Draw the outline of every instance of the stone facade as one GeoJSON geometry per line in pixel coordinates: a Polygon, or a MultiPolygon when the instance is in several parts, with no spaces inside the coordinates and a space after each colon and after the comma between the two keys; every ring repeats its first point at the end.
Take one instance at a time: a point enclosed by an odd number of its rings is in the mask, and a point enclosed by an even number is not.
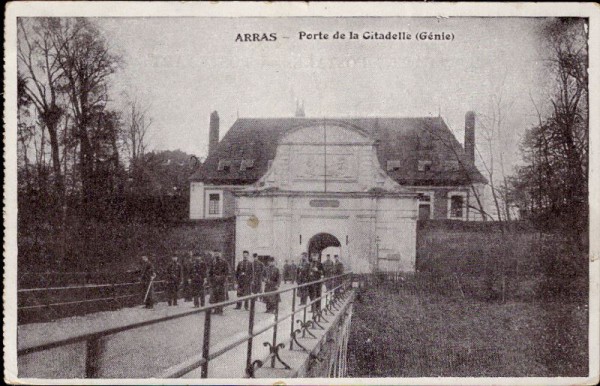
{"type": "Polygon", "coordinates": [[[413,271],[415,266],[416,244],[416,209],[417,195],[401,187],[387,176],[378,163],[373,141],[367,136],[354,128],[341,126],[311,126],[298,129],[285,136],[280,143],[271,168],[254,186],[235,191],[237,198],[236,225],[236,255],[241,255],[242,250],[250,250],[259,254],[274,256],[281,264],[285,260],[298,260],[301,253],[309,250],[311,241],[323,234],[332,235],[339,243],[341,256],[346,266],[356,272],[369,272],[376,269],[413,271]]]}
{"type": "MultiPolygon", "coordinates": [[[[302,252],[321,251],[328,247],[337,248],[346,267],[356,272],[367,272],[376,269],[411,271],[415,269],[416,219],[432,219],[477,220],[481,218],[475,209],[474,188],[486,182],[441,118],[372,118],[324,119],[296,118],[238,119],[222,140],[213,146],[208,158],[191,179],[190,219],[236,218],[236,257],[245,249],[263,256],[274,256],[280,265],[285,260],[298,260],[302,252]]],[[[211,129],[216,117],[211,116],[211,129]]]]}

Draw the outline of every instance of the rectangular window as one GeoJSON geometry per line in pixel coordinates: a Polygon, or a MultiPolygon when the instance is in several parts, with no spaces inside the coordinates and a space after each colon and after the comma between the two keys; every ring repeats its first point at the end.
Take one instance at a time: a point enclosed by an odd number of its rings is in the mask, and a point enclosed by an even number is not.
{"type": "Polygon", "coordinates": [[[240,167],[240,171],[244,171],[250,169],[252,169],[254,166],[254,159],[242,159],[240,167]]]}
{"type": "Polygon", "coordinates": [[[450,217],[453,218],[463,218],[464,206],[464,197],[461,195],[454,195],[456,196],[451,196],[450,201],[450,217]]]}
{"type": "Polygon", "coordinates": [[[422,172],[426,172],[431,170],[432,161],[428,160],[419,160],[418,163],[418,171],[422,172]]]}
{"type": "Polygon", "coordinates": [[[418,192],[418,214],[419,220],[433,219],[433,207],[434,191],[429,191],[427,192],[418,192]]]}
{"type": "Polygon", "coordinates": [[[268,169],[271,169],[273,162],[273,160],[268,160],[268,169]]]}
{"type": "Polygon", "coordinates": [[[209,195],[209,215],[217,215],[221,212],[219,212],[220,208],[220,194],[216,193],[212,193],[210,194],[209,195]]]}
{"type": "Polygon", "coordinates": [[[387,163],[387,171],[390,171],[399,170],[401,166],[401,161],[399,160],[388,160],[387,163]]]}
{"type": "Polygon", "coordinates": [[[231,165],[231,161],[229,160],[219,160],[218,168],[218,172],[219,171],[229,172],[231,165]]]}

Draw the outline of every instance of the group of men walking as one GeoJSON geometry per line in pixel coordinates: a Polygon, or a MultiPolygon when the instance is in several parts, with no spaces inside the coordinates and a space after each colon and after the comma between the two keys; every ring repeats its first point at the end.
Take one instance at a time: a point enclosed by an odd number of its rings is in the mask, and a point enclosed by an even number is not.
{"type": "MultiPolygon", "coordinates": [[[[166,269],[166,292],[168,305],[177,306],[179,288],[181,287],[186,301],[193,301],[196,308],[205,306],[206,286],[209,290],[209,302],[213,304],[228,300],[228,280],[231,271],[229,265],[219,251],[203,253],[190,253],[189,258],[180,263],[178,257],[173,257],[166,269]]],[[[265,293],[277,291],[281,285],[282,279],[300,285],[343,274],[344,268],[336,254],[334,263],[328,254],[325,262],[320,263],[318,252],[309,257],[307,253],[303,253],[299,264],[285,262],[282,276],[272,256],[264,265],[255,252],[250,259],[249,251],[243,251],[243,255],[235,270],[235,279],[237,283],[237,296],[241,297],[263,293],[263,282],[265,293]]],[[[144,303],[146,308],[153,308],[154,302],[153,284],[156,277],[156,270],[147,257],[143,255],[141,280],[144,291],[144,303]]],[[[307,298],[311,299],[313,309],[320,309],[320,302],[322,282],[300,287],[297,292],[300,299],[300,304],[306,304],[307,298]]],[[[261,296],[261,300],[266,304],[266,313],[276,313],[277,304],[281,299],[279,294],[261,296]]],[[[326,290],[338,287],[341,281],[337,278],[325,281],[326,290]]],[[[243,304],[245,310],[249,310],[249,299],[236,302],[236,309],[241,309],[243,304]]],[[[222,307],[213,308],[213,314],[223,314],[222,307]]]]}
{"type": "MultiPolygon", "coordinates": [[[[165,289],[168,306],[177,306],[179,290],[181,286],[185,301],[194,301],[194,307],[204,307],[206,294],[205,288],[207,284],[210,289],[210,303],[217,303],[227,300],[227,281],[230,271],[229,265],[222,257],[221,252],[208,252],[204,254],[196,253],[190,253],[189,258],[185,259],[180,263],[180,258],[174,256],[165,271],[165,289]]],[[[153,308],[154,302],[154,288],[153,283],[156,276],[155,268],[146,255],[142,257],[143,264],[141,278],[142,285],[145,291],[144,302],[146,308],[153,308]]],[[[222,309],[216,308],[213,313],[222,313],[222,309]]]]}

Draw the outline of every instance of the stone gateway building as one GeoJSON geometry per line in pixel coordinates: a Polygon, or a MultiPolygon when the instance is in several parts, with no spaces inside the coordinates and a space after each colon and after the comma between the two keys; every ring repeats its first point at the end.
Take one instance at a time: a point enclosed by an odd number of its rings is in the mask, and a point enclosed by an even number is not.
{"type": "Polygon", "coordinates": [[[210,118],[209,155],[191,179],[190,219],[216,219],[236,216],[236,258],[244,250],[275,257],[280,265],[285,260],[298,260],[302,252],[319,252],[328,247],[338,247],[343,263],[355,272],[368,272],[375,269],[413,271],[415,267],[417,219],[436,219],[475,220],[480,217],[477,202],[486,180],[474,166],[474,143],[475,115],[469,111],[466,116],[465,150],[440,117],[410,118],[295,118],[238,119],[219,142],[219,115],[214,111],[210,118]]]}

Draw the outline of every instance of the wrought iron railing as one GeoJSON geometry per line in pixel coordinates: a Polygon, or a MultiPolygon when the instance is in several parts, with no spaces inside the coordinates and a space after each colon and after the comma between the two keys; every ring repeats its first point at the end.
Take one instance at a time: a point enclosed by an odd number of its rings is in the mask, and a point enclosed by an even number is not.
{"type": "Polygon", "coordinates": [[[257,369],[262,367],[269,361],[273,369],[277,361],[287,369],[291,367],[280,357],[280,351],[288,342],[290,351],[297,345],[301,350],[309,351],[298,341],[298,337],[315,336],[311,330],[324,328],[321,323],[328,322],[327,318],[333,316],[348,299],[352,293],[351,289],[355,281],[365,280],[350,273],[346,273],[280,290],[240,297],[190,311],[168,316],[130,324],[19,349],[17,353],[18,357],[78,343],[86,343],[85,378],[98,378],[100,374],[100,362],[103,351],[104,338],[115,334],[194,315],[204,313],[203,340],[201,354],[184,362],[171,367],[156,376],[162,378],[174,378],[182,376],[198,368],[201,368],[201,378],[209,377],[209,362],[246,342],[247,346],[245,369],[247,377],[253,377],[257,369]],[[225,307],[248,300],[250,306],[247,334],[231,342],[227,342],[211,351],[210,345],[212,310],[225,307]],[[256,301],[260,298],[280,295],[292,291],[292,303],[290,312],[280,317],[280,302],[275,302],[274,322],[255,328],[256,301]],[[299,290],[317,285],[322,287],[324,283],[329,288],[319,297],[312,299],[305,304],[297,306],[296,301],[299,290]],[[272,339],[262,344],[269,349],[269,355],[259,359],[253,358],[253,339],[272,329],[272,339]],[[278,337],[281,324],[290,318],[289,337],[283,340],[278,337]],[[296,314],[302,314],[301,319],[296,319],[296,314]]]}

